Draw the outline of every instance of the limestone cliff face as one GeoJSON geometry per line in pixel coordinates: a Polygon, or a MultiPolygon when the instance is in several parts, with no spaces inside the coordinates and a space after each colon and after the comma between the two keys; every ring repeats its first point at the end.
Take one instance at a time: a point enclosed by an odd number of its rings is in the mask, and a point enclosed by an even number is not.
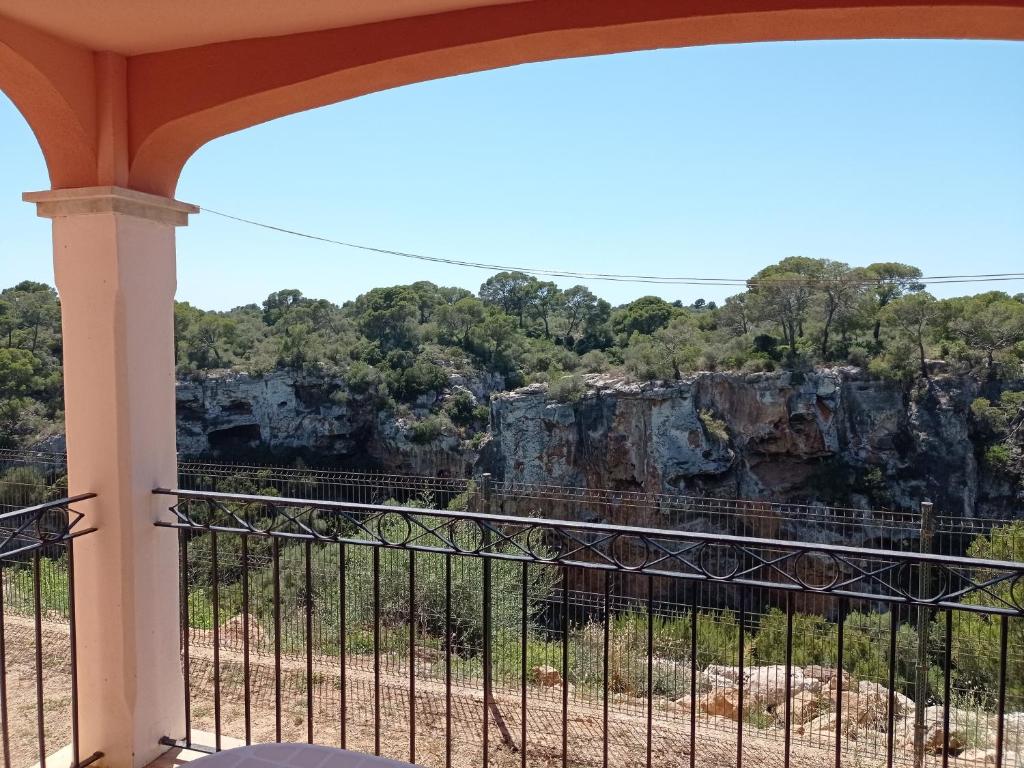
{"type": "MultiPolygon", "coordinates": [[[[423,445],[412,441],[409,429],[418,411],[426,411],[442,394],[426,396],[405,418],[377,408],[371,397],[351,393],[340,379],[293,372],[275,372],[260,377],[235,372],[210,375],[200,379],[180,380],[177,385],[178,452],[183,456],[236,457],[240,455],[256,455],[262,458],[301,456],[317,463],[418,474],[461,476],[471,471],[475,453],[455,435],[443,435],[423,445]]],[[[453,389],[466,388],[465,383],[452,382],[453,389]]]]}
{"type": "Polygon", "coordinates": [[[482,461],[498,477],[525,483],[567,484],[609,489],[677,492],[718,496],[915,510],[922,499],[931,499],[945,515],[992,516],[1024,513],[1024,491],[1007,480],[986,476],[976,461],[969,409],[980,385],[966,377],[940,377],[908,394],[899,384],[870,378],[855,368],[834,368],[799,375],[787,372],[749,375],[700,372],[675,383],[632,383],[600,376],[588,376],[586,392],[572,404],[549,401],[546,388],[539,385],[492,397],[492,439],[482,461]]]}
{"type": "Polygon", "coordinates": [[[287,459],[298,454],[315,463],[418,474],[460,476],[490,470],[496,477],[524,483],[582,486],[622,491],[677,492],[700,495],[909,510],[930,498],[944,515],[985,517],[1024,516],[1024,492],[1018,478],[990,473],[979,465],[969,408],[982,386],[971,377],[940,376],[908,392],[900,384],[875,379],[854,368],[833,368],[802,374],[783,372],[765,374],[699,373],[674,383],[634,383],[598,375],[586,377],[586,391],[573,402],[554,402],[543,384],[501,393],[502,382],[452,376],[444,391],[427,395],[400,415],[377,409],[371,397],[350,392],[342,381],[313,374],[277,372],[262,376],[227,373],[178,382],[178,448],[182,456],[208,455],[233,458],[248,453],[266,459],[287,459]],[[469,393],[475,402],[491,401],[491,434],[480,452],[452,431],[425,442],[414,441],[411,426],[456,392],[469,393]]]}

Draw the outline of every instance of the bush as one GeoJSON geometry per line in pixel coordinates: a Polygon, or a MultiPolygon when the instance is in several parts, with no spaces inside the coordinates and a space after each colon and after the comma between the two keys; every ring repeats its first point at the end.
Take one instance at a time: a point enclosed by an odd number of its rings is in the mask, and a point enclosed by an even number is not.
{"type": "MultiPolygon", "coordinates": [[[[353,544],[346,546],[346,620],[349,633],[371,632],[376,618],[387,632],[401,636],[412,620],[419,633],[437,638],[445,637],[445,555],[415,552],[415,612],[409,598],[410,551],[390,548],[378,549],[380,614],[375,617],[373,609],[374,546],[353,544]]],[[[307,601],[312,603],[320,640],[328,651],[337,652],[340,556],[339,546],[315,547],[311,594],[305,592],[305,546],[292,544],[281,550],[281,585],[282,611],[292,615],[303,615],[307,601]]],[[[480,647],[483,625],[483,561],[478,557],[458,556],[451,557],[452,624],[453,642],[459,654],[472,654],[480,647]]],[[[522,613],[522,567],[518,562],[492,561],[493,633],[519,637],[522,613]]],[[[556,576],[552,568],[534,567],[529,570],[527,616],[535,616],[540,602],[551,592],[556,576]]],[[[373,532],[389,541],[403,541],[410,531],[402,517],[385,515],[377,519],[373,532]]],[[[254,580],[252,593],[258,597],[258,614],[272,617],[272,575],[266,567],[254,580]]],[[[456,526],[445,534],[459,549],[471,550],[478,546],[479,530],[456,526]]],[[[446,542],[411,523],[418,545],[447,547],[446,542]]],[[[438,525],[436,518],[423,518],[424,528],[438,525]]],[[[502,547],[516,552],[514,543],[502,547]]]]}
{"type": "Polygon", "coordinates": [[[52,491],[44,475],[34,468],[27,466],[15,467],[5,470],[0,476],[0,507],[10,507],[15,508],[32,506],[43,502],[52,497],[52,491]]]}
{"type": "Polygon", "coordinates": [[[711,409],[701,409],[699,413],[698,417],[708,435],[722,443],[728,443],[730,438],[727,424],[722,420],[716,417],[711,409]]]}
{"type": "MultiPolygon", "coordinates": [[[[632,696],[647,695],[647,614],[629,611],[612,616],[609,627],[609,687],[611,691],[632,696]]],[[[653,630],[654,666],[652,670],[652,694],[676,699],[690,691],[691,618],[689,613],[670,617],[655,616],[653,630]]],[[[711,664],[735,665],[738,661],[739,626],[734,614],[727,611],[709,611],[698,614],[697,665],[700,670],[711,664]]],[[[571,682],[597,690],[603,686],[603,623],[591,622],[583,627],[572,646],[570,664],[571,682]]]]}
{"type": "Polygon", "coordinates": [[[607,354],[600,350],[591,350],[580,356],[579,363],[580,368],[588,373],[600,373],[608,371],[610,367],[610,362],[607,354]]]}
{"type": "Polygon", "coordinates": [[[410,438],[415,444],[427,444],[452,431],[454,426],[448,416],[443,413],[429,415],[423,419],[416,422],[409,427],[410,438]]]}
{"type": "Polygon", "coordinates": [[[994,472],[1004,474],[1012,474],[1013,468],[1013,455],[1009,446],[1005,444],[995,444],[986,448],[983,457],[983,462],[986,468],[994,472]]]}
{"type": "MultiPolygon", "coordinates": [[[[792,664],[799,666],[817,664],[826,666],[835,665],[836,625],[822,617],[804,614],[795,614],[793,620],[792,664]]],[[[785,663],[786,643],[786,614],[778,609],[772,609],[760,620],[757,633],[752,642],[752,658],[756,664],[781,664],[785,663]]]]}
{"type": "MultiPolygon", "coordinates": [[[[67,620],[70,611],[69,596],[68,567],[66,555],[61,554],[58,558],[40,556],[40,605],[44,616],[67,620]]],[[[3,571],[4,608],[6,612],[22,615],[32,615],[34,611],[34,571],[30,562],[7,564],[3,571]]]]}
{"type": "Polygon", "coordinates": [[[548,398],[557,402],[570,403],[579,402],[586,393],[586,384],[583,378],[577,375],[567,375],[554,380],[548,385],[548,398]]]}
{"type": "Polygon", "coordinates": [[[344,377],[348,387],[353,393],[364,394],[377,389],[383,384],[383,377],[378,370],[371,365],[357,359],[346,368],[344,377]]]}
{"type": "MultiPolygon", "coordinates": [[[[468,427],[480,421],[481,407],[477,406],[475,398],[468,391],[458,391],[446,400],[443,409],[455,426],[468,427]]],[[[484,421],[489,417],[489,410],[483,406],[484,421]]]]}
{"type": "Polygon", "coordinates": [[[406,400],[412,400],[423,394],[434,392],[438,392],[445,387],[448,381],[447,372],[439,366],[427,360],[418,359],[399,373],[395,386],[395,394],[399,397],[406,400]]]}

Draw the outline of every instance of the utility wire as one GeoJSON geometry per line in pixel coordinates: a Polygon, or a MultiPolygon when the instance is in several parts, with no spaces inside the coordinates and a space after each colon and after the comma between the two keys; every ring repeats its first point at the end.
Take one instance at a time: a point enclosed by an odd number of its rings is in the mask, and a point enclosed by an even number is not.
{"type": "MultiPolygon", "coordinates": [[[[513,271],[538,276],[621,282],[677,285],[755,287],[761,283],[776,285],[790,283],[811,285],[814,281],[809,279],[791,280],[780,278],[760,280],[733,278],[674,277],[668,276],[586,272],[504,265],[423,255],[344,241],[320,235],[303,232],[202,207],[203,212],[248,225],[288,235],[351,249],[421,261],[480,269],[494,272],[513,271]]],[[[985,274],[942,275],[914,278],[914,282],[929,284],[978,283],[989,282],[1024,281],[1024,273],[989,273],[985,274]]],[[[848,281],[852,285],[877,285],[877,280],[848,281]]]]}

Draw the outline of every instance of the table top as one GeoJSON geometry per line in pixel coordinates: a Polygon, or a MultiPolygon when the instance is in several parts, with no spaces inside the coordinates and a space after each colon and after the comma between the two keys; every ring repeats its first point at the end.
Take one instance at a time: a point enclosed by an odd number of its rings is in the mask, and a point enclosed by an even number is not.
{"type": "Polygon", "coordinates": [[[190,764],[196,768],[410,768],[411,764],[387,758],[313,744],[272,743],[233,748],[197,759],[190,764]]]}

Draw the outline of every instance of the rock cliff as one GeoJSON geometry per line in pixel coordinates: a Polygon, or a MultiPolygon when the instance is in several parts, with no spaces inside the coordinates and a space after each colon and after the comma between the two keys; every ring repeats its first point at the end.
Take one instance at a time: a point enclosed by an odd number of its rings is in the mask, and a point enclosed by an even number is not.
{"type": "Polygon", "coordinates": [[[458,436],[444,434],[424,444],[415,443],[409,428],[419,412],[424,413],[441,395],[427,397],[405,416],[378,407],[372,397],[351,392],[338,379],[294,372],[276,372],[261,376],[230,372],[177,382],[178,451],[183,456],[239,457],[244,456],[282,460],[300,456],[314,463],[415,474],[461,476],[471,473],[476,453],[458,436]]]}
{"type": "Polygon", "coordinates": [[[698,373],[673,383],[634,383],[601,375],[588,376],[572,402],[553,402],[545,384],[502,393],[500,381],[453,377],[447,388],[398,411],[380,409],[368,395],[351,392],[341,381],[313,374],[277,372],[260,377],[231,372],[178,382],[178,451],[183,455],[235,456],[245,454],[284,459],[299,455],[315,463],[433,475],[459,476],[484,471],[514,482],[579,486],[625,491],[668,492],[793,502],[841,504],[857,508],[916,509],[922,499],[931,499],[944,515],[998,517],[1024,515],[1024,492],[1017,476],[988,470],[977,458],[981,454],[969,408],[982,386],[971,377],[939,376],[908,391],[898,383],[875,379],[852,367],[802,373],[698,373]],[[418,442],[411,427],[456,393],[467,393],[474,403],[491,401],[491,430],[481,446],[450,429],[418,442]]]}
{"type": "Polygon", "coordinates": [[[657,491],[795,502],[841,504],[859,508],[916,509],[921,501],[930,498],[944,515],[997,517],[1024,513],[1024,490],[1011,479],[979,466],[969,407],[979,393],[979,383],[970,377],[938,377],[908,392],[899,383],[877,380],[854,368],[835,368],[800,374],[788,372],[754,374],[698,373],[674,383],[633,383],[601,376],[587,376],[585,390],[572,402],[552,402],[541,384],[492,397],[492,437],[482,461],[496,476],[517,482],[563,484],[628,491],[657,491]]]}

